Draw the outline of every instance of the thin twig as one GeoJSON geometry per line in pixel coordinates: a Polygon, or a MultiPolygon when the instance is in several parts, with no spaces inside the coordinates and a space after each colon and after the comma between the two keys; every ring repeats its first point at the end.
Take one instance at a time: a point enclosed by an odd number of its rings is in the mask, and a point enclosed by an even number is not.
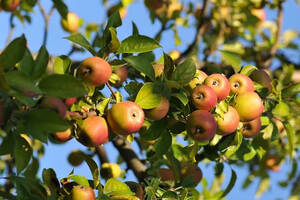
{"type": "Polygon", "coordinates": [[[116,100],[116,95],[111,86],[109,82],[106,83],[106,84],[109,89],[111,93],[114,97],[116,100]]]}
{"type": "Polygon", "coordinates": [[[13,23],[14,14],[11,14],[10,18],[9,22],[10,20],[10,28],[9,32],[5,45],[6,46],[9,44],[12,38],[15,26],[13,23]]]}
{"type": "Polygon", "coordinates": [[[43,45],[46,45],[48,37],[49,21],[49,20],[55,9],[56,8],[52,7],[48,14],[47,14],[45,10],[41,4],[39,0],[37,3],[41,12],[45,22],[44,35],[43,41],[43,45]]]}
{"type": "Polygon", "coordinates": [[[99,159],[101,165],[105,163],[109,163],[109,160],[106,153],[105,149],[103,145],[99,145],[101,146],[97,146],[95,150],[95,152],[99,159]]]}

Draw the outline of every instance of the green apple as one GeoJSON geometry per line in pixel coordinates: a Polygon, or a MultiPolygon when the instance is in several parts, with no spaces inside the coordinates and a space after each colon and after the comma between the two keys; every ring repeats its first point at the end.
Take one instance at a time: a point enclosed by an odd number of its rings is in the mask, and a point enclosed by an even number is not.
{"type": "Polygon", "coordinates": [[[95,196],[94,192],[92,188],[87,186],[77,185],[78,186],[74,186],[72,190],[72,200],[94,200],[96,199],[95,196]]]}
{"type": "Polygon", "coordinates": [[[61,24],[63,29],[68,32],[73,33],[77,32],[80,24],[80,20],[78,16],[76,16],[78,15],[72,12],[69,12],[66,17],[66,19],[62,18],[61,20],[61,24]]]}

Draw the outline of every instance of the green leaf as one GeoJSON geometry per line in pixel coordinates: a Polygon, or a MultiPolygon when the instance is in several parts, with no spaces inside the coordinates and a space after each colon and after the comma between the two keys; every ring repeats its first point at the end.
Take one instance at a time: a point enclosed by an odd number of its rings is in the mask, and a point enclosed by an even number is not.
{"type": "Polygon", "coordinates": [[[26,49],[23,57],[19,64],[20,66],[20,71],[24,73],[25,74],[30,77],[33,71],[34,67],[35,63],[34,65],[34,60],[32,56],[30,51],[27,49],[26,49]]]}
{"type": "Polygon", "coordinates": [[[172,137],[170,133],[166,130],[165,129],[162,133],[161,131],[161,135],[157,142],[154,144],[154,148],[157,154],[161,156],[165,154],[168,151],[172,144],[172,137]]]}
{"type": "Polygon", "coordinates": [[[237,179],[237,176],[234,170],[232,168],[231,170],[231,178],[229,183],[222,195],[221,197],[225,197],[232,189],[234,186],[237,179]]]}
{"type": "Polygon", "coordinates": [[[10,88],[9,87],[9,86],[5,77],[5,74],[2,67],[0,65],[0,91],[7,92],[8,92],[10,88]]]}
{"type": "Polygon", "coordinates": [[[229,157],[235,153],[239,148],[242,142],[243,138],[243,136],[241,132],[239,131],[237,131],[234,137],[234,139],[230,145],[227,149],[225,153],[225,156],[228,157],[229,157]]]}
{"type": "Polygon", "coordinates": [[[61,17],[66,18],[68,13],[68,8],[63,1],[64,0],[52,0],[54,4],[55,7],[59,13],[61,17]]]}
{"type": "Polygon", "coordinates": [[[31,158],[32,154],[32,149],[30,145],[23,137],[19,136],[17,136],[15,141],[14,152],[14,156],[16,164],[17,171],[18,175],[28,164],[31,158]]]}
{"type": "Polygon", "coordinates": [[[90,171],[91,171],[94,182],[94,188],[98,187],[99,184],[100,186],[100,175],[99,177],[100,173],[99,168],[94,160],[90,157],[85,154],[81,155],[83,156],[84,160],[87,164],[89,167],[90,171]]]}
{"type": "Polygon", "coordinates": [[[50,168],[51,169],[43,169],[42,176],[42,177],[44,184],[46,184],[49,188],[51,192],[51,196],[54,197],[56,197],[57,192],[60,188],[60,185],[55,172],[54,170],[50,168]]]}
{"type": "Polygon", "coordinates": [[[164,72],[165,76],[169,79],[171,78],[173,71],[174,73],[175,67],[174,63],[172,59],[168,54],[164,53],[163,60],[164,58],[164,72]]]}
{"type": "Polygon", "coordinates": [[[89,187],[90,186],[88,180],[88,179],[83,176],[76,175],[72,175],[67,178],[69,178],[76,182],[77,184],[89,187]]]}
{"type": "Polygon", "coordinates": [[[142,138],[146,140],[155,140],[160,137],[161,134],[166,130],[165,123],[163,120],[158,120],[160,121],[154,121],[144,134],[141,134],[142,138]]]}
{"type": "Polygon", "coordinates": [[[0,156],[8,154],[12,154],[13,152],[14,145],[15,139],[13,134],[7,134],[7,136],[3,138],[0,146],[0,156]]]}
{"type": "Polygon", "coordinates": [[[289,116],[290,112],[289,106],[285,103],[283,102],[279,102],[281,103],[278,103],[272,111],[273,114],[281,117],[285,117],[289,116]]]}
{"type": "Polygon", "coordinates": [[[296,38],[300,35],[299,34],[296,30],[288,30],[284,32],[283,37],[283,41],[284,45],[288,45],[290,43],[296,38]]]}
{"type": "Polygon", "coordinates": [[[189,100],[186,94],[182,92],[180,93],[175,93],[171,95],[173,96],[180,100],[181,103],[185,106],[188,104],[189,100]]]}
{"type": "Polygon", "coordinates": [[[247,65],[243,67],[240,73],[245,75],[248,76],[255,70],[257,70],[259,69],[255,66],[251,65],[247,65]]]}
{"type": "Polygon", "coordinates": [[[127,38],[122,41],[119,50],[118,48],[118,53],[139,53],[148,52],[153,50],[157,48],[162,48],[159,43],[155,40],[146,36],[140,35],[134,35],[127,38]]]}
{"type": "Polygon", "coordinates": [[[154,92],[154,83],[150,83],[151,82],[144,84],[144,85],[140,90],[137,95],[135,102],[137,104],[142,108],[145,109],[150,109],[154,108],[160,104],[162,100],[162,96],[159,94],[154,92]]]}
{"type": "Polygon", "coordinates": [[[77,79],[70,75],[65,74],[65,75],[56,74],[52,74],[45,77],[40,81],[39,86],[42,92],[50,96],[53,96],[62,98],[77,97],[84,96],[86,93],[85,89],[81,81],[77,80],[77,79]]]}
{"type": "Polygon", "coordinates": [[[26,40],[24,35],[22,35],[22,36],[13,40],[4,50],[1,54],[0,57],[0,67],[1,65],[4,69],[8,68],[13,67],[23,58],[25,52],[26,46],[26,40]]]}
{"type": "Polygon", "coordinates": [[[8,71],[10,72],[6,73],[6,79],[10,87],[14,88],[20,91],[21,92],[25,92],[24,89],[28,89],[28,91],[40,92],[39,88],[36,86],[35,85],[35,84],[31,79],[21,72],[19,71],[8,71]]]}
{"type": "Polygon", "coordinates": [[[259,198],[263,193],[269,189],[270,185],[270,179],[268,178],[263,178],[260,182],[256,193],[255,196],[257,198],[259,198]]]}
{"type": "Polygon", "coordinates": [[[38,55],[34,63],[34,67],[31,76],[35,79],[37,79],[41,77],[46,71],[49,60],[49,54],[45,46],[42,46],[39,51],[38,55]]]}
{"type": "Polygon", "coordinates": [[[39,167],[39,160],[37,158],[33,157],[32,156],[32,160],[30,164],[26,169],[23,174],[24,174],[25,177],[35,177],[37,174],[39,167]]]}
{"type": "Polygon", "coordinates": [[[108,28],[112,27],[116,28],[122,25],[122,22],[119,11],[118,10],[116,11],[110,15],[108,21],[107,25],[105,29],[107,30],[108,28]]]}
{"type": "Polygon", "coordinates": [[[115,28],[111,27],[109,29],[111,36],[111,51],[113,52],[117,51],[120,46],[120,42],[117,36],[117,33],[115,28]]]}
{"type": "Polygon", "coordinates": [[[128,185],[114,178],[110,178],[106,183],[104,187],[103,192],[105,195],[109,195],[113,196],[118,195],[133,195],[136,193],[133,193],[130,189],[128,185]]]}
{"type": "Polygon", "coordinates": [[[139,32],[137,27],[135,23],[132,21],[133,34],[131,35],[139,35],[139,32]]]}
{"type": "Polygon", "coordinates": [[[239,58],[237,54],[227,51],[221,50],[220,51],[222,55],[222,60],[227,64],[232,66],[236,74],[237,73],[239,72],[241,68],[241,64],[242,64],[240,59],[239,58]]]}
{"type": "Polygon", "coordinates": [[[288,149],[290,157],[291,160],[292,158],[294,149],[294,145],[295,131],[292,125],[288,122],[284,122],[283,125],[284,123],[285,128],[288,138],[288,143],[289,149],[288,149]]]}
{"type": "Polygon", "coordinates": [[[56,57],[56,60],[55,58],[53,69],[54,67],[54,73],[59,74],[64,74],[68,71],[70,67],[72,62],[70,58],[68,56],[62,55],[63,56],[56,57]]]}
{"type": "Polygon", "coordinates": [[[282,90],[282,94],[284,97],[287,96],[292,96],[296,95],[300,93],[300,83],[298,83],[293,85],[292,85],[289,87],[282,90]]]}
{"type": "Polygon", "coordinates": [[[88,50],[92,55],[96,55],[95,51],[94,50],[88,41],[82,34],[78,33],[76,34],[74,34],[70,36],[66,37],[66,39],[70,40],[70,41],[75,43],[88,50]]]}
{"type": "Polygon", "coordinates": [[[153,81],[155,79],[155,75],[154,70],[150,62],[146,62],[148,61],[145,55],[140,55],[136,56],[131,56],[124,58],[125,61],[129,63],[129,65],[133,67],[140,72],[144,73],[147,76],[153,81]]]}
{"type": "Polygon", "coordinates": [[[175,81],[179,84],[183,86],[187,85],[193,78],[196,72],[196,66],[192,58],[188,58],[182,63],[178,65],[173,73],[172,72],[171,80],[175,81]]]}

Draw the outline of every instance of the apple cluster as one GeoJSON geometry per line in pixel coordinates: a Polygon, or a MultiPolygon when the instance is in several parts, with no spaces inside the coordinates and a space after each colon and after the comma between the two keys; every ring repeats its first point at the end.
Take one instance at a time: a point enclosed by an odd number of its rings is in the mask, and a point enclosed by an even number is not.
{"type": "Polygon", "coordinates": [[[21,0],[0,0],[0,12],[1,10],[2,9],[8,12],[13,12],[17,9],[20,4],[21,0]]]}
{"type": "Polygon", "coordinates": [[[202,142],[209,141],[214,137],[216,133],[222,135],[228,135],[234,133],[237,129],[242,132],[244,137],[254,137],[259,133],[261,126],[260,116],[264,109],[263,101],[254,90],[254,83],[248,76],[238,73],[233,75],[228,79],[224,74],[213,74],[209,76],[202,71],[198,70],[195,77],[188,85],[191,92],[191,100],[195,110],[189,116],[187,122],[187,132],[190,137],[197,141],[202,142]],[[221,102],[226,105],[224,110],[219,109],[221,102]]]}

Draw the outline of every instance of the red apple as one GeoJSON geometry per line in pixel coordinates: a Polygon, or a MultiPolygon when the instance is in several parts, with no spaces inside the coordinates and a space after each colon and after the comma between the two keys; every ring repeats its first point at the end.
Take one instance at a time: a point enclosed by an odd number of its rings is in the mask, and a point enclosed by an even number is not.
{"type": "Polygon", "coordinates": [[[80,24],[80,20],[76,13],[70,12],[69,12],[66,17],[66,19],[62,18],[61,20],[61,24],[63,29],[68,32],[73,33],[77,32],[80,24]]]}
{"type": "Polygon", "coordinates": [[[76,97],[73,97],[65,99],[65,104],[68,108],[69,107],[76,103],[77,99],[76,97]]]}
{"type": "Polygon", "coordinates": [[[264,87],[267,88],[269,93],[272,91],[272,87],[271,82],[272,84],[272,80],[266,71],[262,70],[256,70],[251,73],[250,78],[254,81],[258,83],[264,87]]]}
{"type": "Polygon", "coordinates": [[[126,102],[121,102],[114,105],[112,107],[108,112],[108,118],[107,116],[108,123],[112,131],[118,134],[123,135],[125,136],[136,132],[142,127],[144,120],[145,115],[143,110],[135,103],[130,101],[124,101],[126,102]]]}
{"type": "Polygon", "coordinates": [[[71,129],[67,129],[66,131],[58,132],[55,133],[54,136],[55,139],[60,142],[65,142],[71,139],[72,138],[72,134],[71,129]]]}
{"type": "Polygon", "coordinates": [[[280,160],[278,156],[276,155],[268,155],[265,162],[266,167],[271,170],[277,172],[275,171],[279,171],[281,167],[280,166],[280,160]]]}
{"type": "Polygon", "coordinates": [[[244,122],[243,125],[242,129],[241,130],[244,137],[249,138],[255,137],[260,131],[261,127],[261,120],[259,116],[258,118],[257,118],[253,120],[248,122],[244,122]]]}
{"type": "Polygon", "coordinates": [[[181,173],[184,179],[189,177],[193,178],[194,183],[197,185],[201,180],[203,175],[202,176],[202,172],[201,170],[197,165],[193,164],[184,164],[181,169],[181,173]]]}
{"type": "Polygon", "coordinates": [[[254,92],[248,92],[237,95],[237,96],[235,100],[235,104],[234,107],[237,111],[239,115],[240,119],[240,121],[244,122],[245,121],[250,121],[255,119],[259,117],[262,113],[264,109],[264,106],[262,101],[258,94],[254,92]]]}
{"type": "Polygon", "coordinates": [[[243,74],[233,74],[229,79],[231,89],[231,93],[236,94],[241,94],[247,92],[253,92],[254,90],[254,85],[251,79],[247,76],[243,74]]]}
{"type": "Polygon", "coordinates": [[[80,130],[78,135],[78,139],[83,145],[92,147],[93,146],[97,146],[105,143],[108,142],[109,136],[108,131],[108,127],[105,119],[99,116],[90,116],[84,120],[81,126],[81,130],[80,130]]]}
{"type": "Polygon", "coordinates": [[[189,117],[187,121],[187,128],[186,128],[188,135],[198,142],[202,142],[207,141],[213,138],[215,134],[217,126],[217,124],[212,114],[209,112],[205,110],[197,110],[193,112],[192,112],[189,117]]]}
{"type": "Polygon", "coordinates": [[[94,192],[92,188],[87,186],[77,185],[78,186],[74,186],[72,190],[72,200],[94,200],[96,199],[95,196],[94,192]]]}
{"type": "Polygon", "coordinates": [[[127,78],[128,73],[128,69],[127,66],[121,66],[123,67],[119,67],[114,70],[114,73],[121,79],[115,82],[117,83],[113,84],[113,86],[118,87],[120,87],[127,78]]]}
{"type": "Polygon", "coordinates": [[[211,88],[205,85],[202,85],[195,87],[192,92],[192,100],[193,104],[197,109],[206,110],[211,110],[216,105],[217,101],[217,96],[214,90],[211,88]]]}
{"type": "Polygon", "coordinates": [[[238,113],[235,108],[234,108],[230,106],[228,108],[228,112],[224,114],[223,118],[219,116],[216,117],[216,119],[218,127],[218,133],[221,135],[227,135],[232,133],[236,130],[238,126],[240,121],[238,113]]]}
{"type": "Polygon", "coordinates": [[[206,73],[200,70],[197,70],[196,75],[196,77],[195,77],[189,82],[188,87],[191,92],[196,86],[201,85],[208,76],[206,73]]]}
{"type": "Polygon", "coordinates": [[[79,68],[79,75],[86,81],[90,84],[96,86],[100,86],[105,84],[109,79],[112,73],[112,70],[110,64],[103,59],[98,57],[89,57],[82,62],[79,68]]]}
{"type": "Polygon", "coordinates": [[[161,181],[175,181],[174,174],[172,170],[170,169],[162,168],[160,169],[159,170],[159,174],[161,178],[161,181]]]}
{"type": "Polygon", "coordinates": [[[56,110],[62,118],[65,118],[67,110],[66,106],[62,100],[58,98],[52,97],[47,97],[42,101],[41,106],[43,107],[50,108],[56,110]]]}
{"type": "Polygon", "coordinates": [[[160,104],[156,107],[152,109],[148,110],[145,111],[146,117],[152,120],[159,120],[165,117],[167,114],[169,110],[169,102],[166,98],[162,97],[162,100],[160,104]]]}
{"type": "Polygon", "coordinates": [[[220,101],[224,99],[229,95],[230,91],[230,84],[228,80],[225,75],[221,74],[212,74],[205,79],[204,84],[212,88],[215,92],[217,96],[219,102],[220,101]]]}
{"type": "Polygon", "coordinates": [[[16,10],[20,3],[20,0],[4,0],[0,1],[0,6],[3,10],[12,12],[16,10]]]}
{"type": "Polygon", "coordinates": [[[155,78],[156,78],[162,75],[164,71],[164,65],[162,64],[154,64],[153,67],[155,74],[155,78]]]}
{"type": "Polygon", "coordinates": [[[144,192],[143,187],[139,184],[135,182],[131,181],[126,181],[125,183],[129,186],[131,191],[135,193],[135,196],[139,198],[140,200],[144,199],[144,192]]]}

